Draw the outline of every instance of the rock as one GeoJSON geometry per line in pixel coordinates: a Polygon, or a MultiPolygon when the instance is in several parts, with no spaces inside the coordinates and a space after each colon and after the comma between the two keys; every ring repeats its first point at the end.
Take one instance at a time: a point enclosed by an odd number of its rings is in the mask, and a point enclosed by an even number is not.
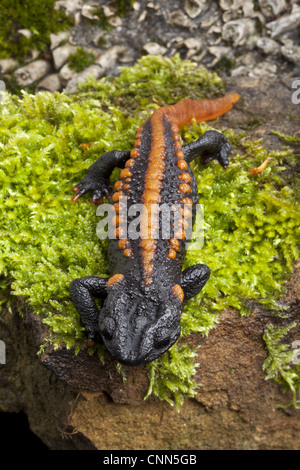
{"type": "Polygon", "coordinates": [[[231,58],[233,57],[233,52],[231,48],[224,46],[212,46],[208,48],[208,52],[214,56],[215,56],[215,58],[210,64],[211,67],[213,67],[222,57],[231,58]]]}
{"type": "Polygon", "coordinates": [[[19,86],[27,86],[39,80],[47,74],[51,70],[51,66],[48,61],[41,60],[37,60],[25,66],[18,69],[13,73],[19,86]]]}
{"type": "Polygon", "coordinates": [[[240,77],[248,76],[249,74],[249,70],[246,66],[242,65],[232,70],[231,75],[231,77],[240,77]]]}
{"type": "Polygon", "coordinates": [[[147,10],[143,10],[143,11],[139,17],[138,16],[137,22],[140,23],[144,21],[146,19],[147,15],[147,10]]]}
{"type": "Polygon", "coordinates": [[[28,53],[24,60],[25,63],[29,63],[35,60],[39,57],[40,53],[37,49],[31,49],[28,53]]]}
{"type": "Polygon", "coordinates": [[[121,18],[117,16],[112,16],[108,18],[108,23],[115,28],[118,28],[122,26],[123,22],[121,18]]]}
{"type": "Polygon", "coordinates": [[[55,49],[57,47],[63,42],[69,41],[68,40],[70,36],[70,32],[68,31],[63,31],[56,34],[50,34],[50,46],[51,50],[55,49]]]}
{"type": "Polygon", "coordinates": [[[76,53],[77,49],[78,48],[70,44],[66,44],[57,48],[52,51],[54,66],[56,70],[58,70],[67,62],[71,54],[72,54],[76,53]]]}
{"type": "Polygon", "coordinates": [[[255,24],[254,20],[246,19],[242,19],[240,20],[236,20],[230,21],[223,26],[222,33],[222,38],[227,41],[232,41],[234,46],[245,45],[249,36],[254,34],[255,30],[255,24]]]}
{"type": "Polygon", "coordinates": [[[277,20],[267,23],[266,27],[270,30],[272,38],[276,38],[284,33],[289,32],[299,27],[300,23],[300,6],[294,3],[291,13],[282,16],[277,20]]]}
{"type": "Polygon", "coordinates": [[[258,37],[256,44],[258,49],[262,51],[264,54],[269,55],[275,55],[280,53],[280,45],[274,40],[268,37],[260,37],[259,39],[258,37]]]}
{"type": "Polygon", "coordinates": [[[245,3],[244,0],[219,0],[220,7],[224,10],[231,10],[229,11],[235,10],[239,8],[245,3]]]}
{"type": "Polygon", "coordinates": [[[164,55],[166,52],[167,50],[168,49],[154,42],[150,42],[145,44],[144,43],[143,50],[145,51],[150,55],[164,55]]]}
{"type": "Polygon", "coordinates": [[[122,54],[125,50],[123,47],[119,46],[111,46],[113,47],[107,49],[104,53],[100,54],[95,60],[95,64],[96,64],[100,65],[103,70],[104,75],[105,71],[114,67],[116,63],[119,54],[122,54]]]}
{"type": "Polygon", "coordinates": [[[277,72],[277,68],[276,64],[266,62],[262,62],[253,68],[249,73],[249,77],[255,78],[259,78],[267,76],[271,77],[275,77],[277,72]]]}
{"type": "Polygon", "coordinates": [[[287,4],[285,0],[258,0],[262,13],[267,17],[272,17],[276,16],[286,10],[287,10],[287,4]]]}
{"type": "Polygon", "coordinates": [[[194,49],[199,50],[202,46],[203,43],[201,38],[199,37],[189,37],[184,40],[180,41],[176,46],[178,48],[184,46],[188,49],[194,49]]]}
{"type": "Polygon", "coordinates": [[[27,38],[28,39],[30,39],[32,36],[32,32],[30,30],[26,29],[19,29],[17,32],[21,35],[27,38]]]}
{"type": "Polygon", "coordinates": [[[74,76],[68,83],[66,87],[66,92],[71,93],[75,93],[77,89],[78,83],[85,81],[85,79],[92,75],[95,79],[99,79],[100,78],[104,75],[106,69],[102,69],[101,66],[97,65],[98,64],[93,64],[85,69],[81,72],[74,75],[74,76]]]}
{"type": "Polygon", "coordinates": [[[40,91],[47,90],[51,92],[59,91],[61,88],[61,82],[58,74],[53,74],[49,75],[40,82],[36,87],[36,91],[40,91]]]}
{"type": "Polygon", "coordinates": [[[66,15],[71,17],[75,17],[76,12],[81,11],[83,4],[81,0],[59,0],[55,2],[55,9],[60,9],[64,10],[66,15]]]}
{"type": "Polygon", "coordinates": [[[75,71],[72,69],[70,67],[68,63],[67,63],[60,69],[59,74],[59,76],[63,85],[67,85],[68,81],[69,81],[76,75],[76,71],[75,71]]]}
{"type": "Polygon", "coordinates": [[[281,47],[281,51],[284,57],[286,58],[297,65],[299,65],[300,61],[300,48],[299,46],[291,45],[285,45],[281,47]]]}
{"type": "Polygon", "coordinates": [[[82,16],[91,20],[100,20],[99,16],[98,16],[94,13],[95,11],[95,4],[93,5],[83,5],[81,12],[81,14],[82,16]]]}
{"type": "Polygon", "coordinates": [[[202,11],[205,3],[206,3],[206,0],[185,0],[184,6],[184,10],[188,15],[192,19],[197,17],[202,11]]]}
{"type": "Polygon", "coordinates": [[[255,9],[255,5],[253,1],[254,0],[248,0],[244,1],[242,6],[244,17],[257,18],[262,25],[264,25],[266,21],[266,20],[263,14],[255,9]]]}
{"type": "Polygon", "coordinates": [[[192,29],[196,28],[196,25],[191,22],[190,18],[187,17],[182,11],[178,10],[169,14],[168,18],[168,22],[174,26],[177,26],[192,29]]]}
{"type": "Polygon", "coordinates": [[[104,5],[102,5],[102,9],[105,16],[106,17],[108,18],[115,15],[115,11],[113,7],[108,6],[104,5]]]}
{"type": "Polygon", "coordinates": [[[11,58],[7,58],[9,59],[0,59],[0,72],[3,74],[10,72],[17,68],[19,64],[18,63],[17,61],[11,58]]]}

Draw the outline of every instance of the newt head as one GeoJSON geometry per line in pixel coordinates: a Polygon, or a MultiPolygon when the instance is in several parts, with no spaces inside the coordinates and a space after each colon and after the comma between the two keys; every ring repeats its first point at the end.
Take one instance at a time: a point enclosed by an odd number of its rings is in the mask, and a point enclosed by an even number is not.
{"type": "Polygon", "coordinates": [[[153,298],[128,290],[124,287],[121,289],[116,287],[110,290],[101,310],[99,320],[99,330],[105,345],[114,358],[120,362],[131,366],[146,364],[156,359],[169,349],[177,340],[180,334],[180,318],[182,310],[182,301],[171,292],[169,296],[156,296],[153,298]]]}

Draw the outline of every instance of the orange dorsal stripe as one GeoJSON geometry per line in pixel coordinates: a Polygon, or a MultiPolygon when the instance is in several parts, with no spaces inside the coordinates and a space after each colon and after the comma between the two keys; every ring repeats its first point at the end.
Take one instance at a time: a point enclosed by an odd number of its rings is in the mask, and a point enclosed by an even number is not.
{"type": "Polygon", "coordinates": [[[212,100],[197,100],[185,99],[180,101],[174,105],[162,108],[164,114],[169,121],[176,124],[180,130],[185,125],[191,124],[194,119],[197,122],[203,122],[215,119],[224,114],[232,108],[234,103],[236,103],[240,98],[238,94],[234,93],[230,93],[223,97],[212,100]]]}

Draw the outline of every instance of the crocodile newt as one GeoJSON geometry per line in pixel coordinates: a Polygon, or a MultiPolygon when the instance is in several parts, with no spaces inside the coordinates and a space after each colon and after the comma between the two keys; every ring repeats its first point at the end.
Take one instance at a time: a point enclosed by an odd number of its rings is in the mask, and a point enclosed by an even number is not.
{"type": "Polygon", "coordinates": [[[210,269],[202,263],[181,270],[186,251],[186,229],[194,223],[198,194],[196,180],[189,166],[190,161],[199,156],[202,164],[216,159],[224,168],[228,167],[231,148],[223,134],[213,130],[205,132],[197,141],[182,145],[179,132],[183,125],[190,124],[194,120],[201,122],[215,119],[230,110],[239,97],[235,92],[223,97],[212,100],[181,100],[177,104],[156,109],[147,121],[137,129],[134,147],[131,151],[112,150],[102,155],[88,170],[87,174],[73,189],[75,202],[82,196],[91,191],[91,202],[101,204],[104,196],[108,198],[114,211],[115,237],[109,240],[108,250],[110,278],[91,276],[73,280],[70,286],[70,294],[88,334],[88,345],[92,346],[97,341],[103,341],[112,356],[122,363],[133,365],[145,364],[159,357],[176,342],[180,334],[180,319],[183,307],[187,301],[200,292],[210,276],[210,269]],[[122,216],[125,201],[128,215],[133,205],[140,204],[140,229],[137,237],[130,236],[126,230],[130,222],[130,215],[125,225],[122,216]],[[180,216],[169,220],[170,231],[168,238],[152,235],[159,233],[164,219],[158,209],[163,206],[178,208],[180,216]],[[120,176],[111,192],[109,178],[115,166],[121,168],[120,176]],[[96,306],[95,297],[103,300],[101,310],[96,306]]]}

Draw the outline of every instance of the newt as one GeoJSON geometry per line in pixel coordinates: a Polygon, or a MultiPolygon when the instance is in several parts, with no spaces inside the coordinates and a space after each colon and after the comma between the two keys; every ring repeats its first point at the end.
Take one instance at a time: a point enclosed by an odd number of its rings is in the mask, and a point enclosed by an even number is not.
{"type": "Polygon", "coordinates": [[[134,149],[126,151],[113,150],[103,154],[88,170],[86,175],[73,189],[75,202],[85,194],[91,191],[91,202],[101,204],[104,196],[108,198],[115,213],[115,237],[109,240],[108,251],[110,278],[90,276],[73,280],[70,285],[70,296],[88,333],[88,345],[92,346],[97,341],[103,341],[113,358],[124,364],[135,366],[151,362],[167,351],[179,339],[181,313],[186,302],[200,292],[210,276],[210,268],[204,264],[198,264],[181,271],[186,252],[186,236],[188,227],[194,224],[198,199],[197,183],[189,164],[195,157],[200,157],[201,163],[205,164],[215,159],[226,169],[229,165],[229,156],[231,148],[223,134],[213,130],[206,132],[194,142],[182,145],[179,133],[184,124],[213,120],[230,110],[240,97],[237,93],[231,93],[213,100],[198,100],[184,99],[175,104],[157,109],[136,131],[134,149]],[[124,225],[122,218],[125,200],[128,215],[133,204],[141,204],[140,228],[137,238],[126,232],[130,222],[130,215],[124,225]],[[164,219],[157,207],[178,207],[180,217],[169,219],[170,230],[167,238],[160,236],[164,219]],[[115,167],[121,168],[120,176],[111,192],[110,175],[115,167]],[[103,299],[102,308],[98,308],[95,298],[103,299]]]}

